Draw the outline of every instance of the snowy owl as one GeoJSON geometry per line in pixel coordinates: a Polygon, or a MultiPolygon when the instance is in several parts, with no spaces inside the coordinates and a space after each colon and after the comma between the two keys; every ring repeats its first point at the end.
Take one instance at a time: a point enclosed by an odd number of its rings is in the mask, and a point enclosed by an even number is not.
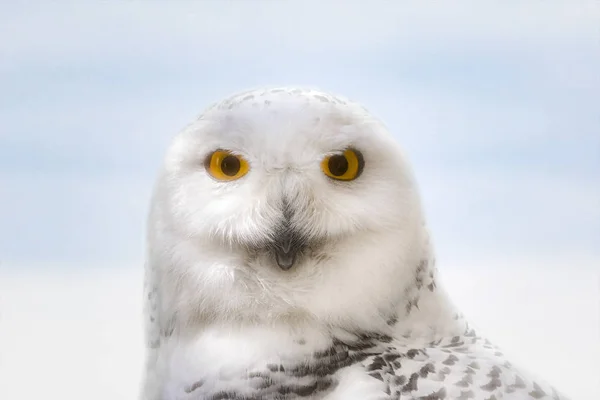
{"type": "Polygon", "coordinates": [[[553,388],[515,368],[492,343],[478,335],[452,303],[440,283],[417,189],[405,157],[385,126],[360,105],[330,93],[293,87],[261,89],[240,93],[213,105],[172,140],[155,187],[148,223],[148,245],[145,281],[147,355],[141,400],[296,399],[361,400],[370,399],[566,399],[553,388]]]}

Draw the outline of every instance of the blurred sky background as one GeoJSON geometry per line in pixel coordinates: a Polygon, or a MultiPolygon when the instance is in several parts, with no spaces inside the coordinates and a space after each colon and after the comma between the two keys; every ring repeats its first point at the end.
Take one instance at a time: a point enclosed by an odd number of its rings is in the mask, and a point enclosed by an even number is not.
{"type": "Polygon", "coordinates": [[[297,84],[323,88],[361,102],[384,121],[404,147],[417,175],[442,271],[455,298],[479,324],[527,366],[576,399],[600,399],[600,292],[600,1],[456,1],[452,2],[334,1],[42,1],[0,2],[0,399],[59,398],[135,399],[142,356],[140,320],[145,217],[154,178],[170,139],[212,102],[239,90],[264,85],[297,84]],[[80,394],[94,386],[94,394],[80,394]]]}

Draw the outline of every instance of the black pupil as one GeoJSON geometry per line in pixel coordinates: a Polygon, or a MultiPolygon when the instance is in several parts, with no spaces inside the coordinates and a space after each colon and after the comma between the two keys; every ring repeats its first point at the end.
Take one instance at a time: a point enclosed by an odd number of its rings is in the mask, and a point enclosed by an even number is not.
{"type": "Polygon", "coordinates": [[[335,155],[329,158],[328,167],[331,174],[335,176],[341,176],[345,174],[348,170],[349,165],[347,160],[345,156],[341,155],[335,155]]]}
{"type": "Polygon", "coordinates": [[[241,166],[238,158],[234,156],[230,155],[228,155],[222,160],[221,165],[221,169],[224,174],[228,176],[235,176],[239,171],[241,166]]]}

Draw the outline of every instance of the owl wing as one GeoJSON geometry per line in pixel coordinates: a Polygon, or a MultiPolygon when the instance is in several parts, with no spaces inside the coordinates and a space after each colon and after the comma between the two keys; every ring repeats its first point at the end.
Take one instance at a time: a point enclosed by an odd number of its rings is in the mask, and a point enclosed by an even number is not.
{"type": "Polygon", "coordinates": [[[365,359],[362,363],[369,375],[384,382],[390,399],[438,400],[445,399],[468,400],[524,400],[531,399],[554,400],[569,400],[545,382],[532,379],[505,359],[499,349],[483,338],[456,337],[445,343],[440,343],[435,346],[419,349],[409,349],[391,346],[381,353],[365,359]]]}

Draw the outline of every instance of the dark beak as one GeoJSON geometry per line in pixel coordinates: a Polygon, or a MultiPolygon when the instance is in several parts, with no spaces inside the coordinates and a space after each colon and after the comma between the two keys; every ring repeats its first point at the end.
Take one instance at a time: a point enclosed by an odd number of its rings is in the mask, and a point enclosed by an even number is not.
{"type": "Polygon", "coordinates": [[[272,249],[274,253],[277,264],[283,270],[289,270],[293,265],[296,260],[298,252],[300,252],[304,246],[304,240],[299,234],[291,230],[286,230],[279,235],[274,241],[272,249]]]}

